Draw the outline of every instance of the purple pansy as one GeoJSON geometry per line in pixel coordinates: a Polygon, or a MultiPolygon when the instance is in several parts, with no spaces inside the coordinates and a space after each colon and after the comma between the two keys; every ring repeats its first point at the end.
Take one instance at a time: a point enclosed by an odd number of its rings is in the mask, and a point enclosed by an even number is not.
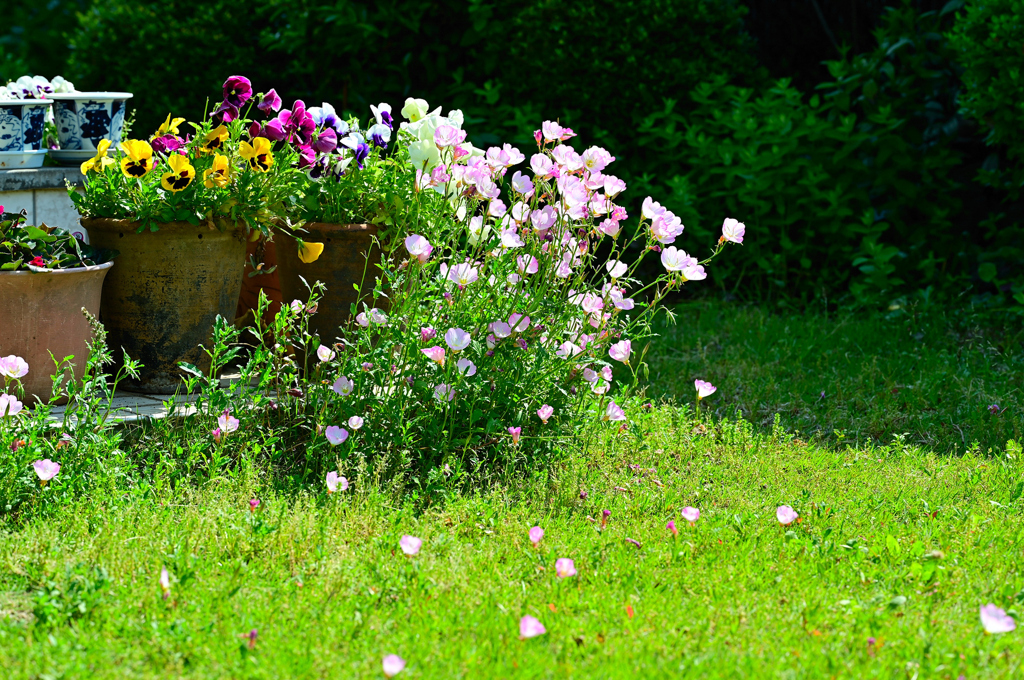
{"type": "Polygon", "coordinates": [[[269,117],[274,113],[278,112],[281,108],[283,103],[280,96],[277,94],[275,89],[271,89],[266,93],[262,95],[258,104],[257,108],[269,117]]]}
{"type": "Polygon", "coordinates": [[[252,88],[250,80],[242,76],[230,76],[224,83],[223,87],[224,101],[234,107],[236,110],[241,108],[252,96],[252,88]]]}

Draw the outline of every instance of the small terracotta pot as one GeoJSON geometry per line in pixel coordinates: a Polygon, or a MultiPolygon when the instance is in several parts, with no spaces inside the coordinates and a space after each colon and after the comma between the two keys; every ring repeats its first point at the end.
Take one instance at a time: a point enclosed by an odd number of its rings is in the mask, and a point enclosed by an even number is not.
{"type": "Polygon", "coordinates": [[[255,271],[250,262],[254,259],[258,263],[262,262],[265,271],[278,265],[275,241],[265,241],[248,242],[242,281],[242,285],[235,316],[236,324],[247,325],[252,322],[253,314],[258,307],[259,296],[261,289],[271,301],[263,318],[264,325],[269,325],[280,309],[283,301],[278,270],[250,276],[255,271]],[[257,253],[261,245],[263,250],[262,256],[257,258],[257,253]]]}
{"type": "MultiPolygon", "coordinates": [[[[309,293],[299,277],[303,277],[311,285],[316,281],[322,282],[327,289],[319,302],[317,312],[310,319],[310,332],[319,336],[322,343],[331,344],[339,335],[339,328],[347,323],[351,315],[350,306],[362,296],[369,294],[380,271],[381,252],[373,240],[377,233],[377,225],[357,224],[341,225],[318,223],[306,223],[303,228],[309,233],[302,235],[305,242],[323,242],[324,250],[315,262],[306,264],[299,260],[296,241],[290,237],[281,235],[277,251],[279,265],[278,269],[283,300],[287,302],[297,299],[307,301],[309,293]],[[353,285],[360,286],[358,293],[353,285]]],[[[384,307],[379,300],[377,306],[384,307]]]]}
{"type": "Polygon", "coordinates": [[[139,380],[126,380],[121,383],[126,389],[169,395],[183,388],[178,362],[187,362],[207,371],[210,361],[199,345],[210,347],[213,324],[218,314],[231,324],[238,302],[246,245],[242,223],[232,223],[223,231],[181,222],[161,224],[158,231],[137,233],[138,223],[109,219],[82,219],[94,246],[120,251],[103,290],[101,319],[108,333],[108,344],[116,353],[122,348],[131,358],[141,361],[143,365],[139,380]]]}
{"type": "MultiPolygon", "coordinates": [[[[99,314],[103,281],[115,263],[109,262],[100,265],[44,272],[21,271],[0,273],[0,351],[4,356],[12,354],[22,357],[29,364],[29,373],[21,379],[27,401],[48,402],[52,396],[53,376],[56,370],[51,354],[58,362],[73,355],[73,380],[80,381],[84,374],[91,331],[82,309],[95,316],[99,314]]],[[[70,377],[66,370],[62,383],[70,377]]],[[[65,403],[65,397],[55,403],[65,403]]]]}

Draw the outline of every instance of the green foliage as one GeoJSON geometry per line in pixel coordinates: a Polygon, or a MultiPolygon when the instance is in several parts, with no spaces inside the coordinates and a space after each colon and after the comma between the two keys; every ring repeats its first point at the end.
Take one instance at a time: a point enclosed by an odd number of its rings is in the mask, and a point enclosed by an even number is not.
{"type": "Polygon", "coordinates": [[[70,232],[58,227],[26,225],[26,213],[23,209],[20,213],[0,213],[0,270],[14,271],[32,268],[65,269],[102,264],[116,257],[118,252],[95,248],[79,241],[70,232]],[[42,263],[35,259],[40,258],[42,263]]]}

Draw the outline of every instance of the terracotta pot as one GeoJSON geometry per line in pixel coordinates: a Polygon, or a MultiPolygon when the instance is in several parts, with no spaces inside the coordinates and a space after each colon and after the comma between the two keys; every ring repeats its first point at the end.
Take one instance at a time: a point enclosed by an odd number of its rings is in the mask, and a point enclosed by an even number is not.
{"type": "Polygon", "coordinates": [[[213,325],[217,314],[232,323],[238,300],[246,248],[243,224],[231,224],[224,232],[180,222],[161,224],[157,232],[136,233],[138,223],[108,219],[82,219],[93,245],[120,251],[103,289],[101,320],[107,329],[109,346],[116,352],[122,348],[130,357],[143,363],[140,379],[123,381],[125,389],[169,395],[183,388],[178,362],[189,362],[206,371],[210,364],[200,345],[210,346],[213,325]]]}
{"type": "Polygon", "coordinates": [[[248,325],[253,321],[253,313],[257,309],[260,291],[264,292],[270,301],[269,306],[263,320],[264,324],[269,325],[280,309],[282,302],[282,296],[278,270],[249,276],[255,271],[250,262],[254,259],[258,263],[262,262],[265,271],[278,265],[275,241],[266,242],[260,241],[247,243],[246,255],[241,290],[235,315],[235,324],[248,325]],[[256,255],[262,245],[262,256],[256,255]]]}
{"type": "Polygon", "coordinates": [[[278,270],[283,301],[308,300],[309,293],[299,277],[303,277],[311,285],[318,280],[325,284],[326,290],[315,315],[310,318],[310,331],[319,336],[324,343],[332,343],[339,335],[339,327],[346,324],[350,316],[350,306],[362,296],[372,291],[375,278],[379,275],[380,250],[372,240],[377,234],[377,225],[357,224],[341,225],[318,223],[306,223],[303,241],[322,242],[325,249],[314,263],[304,263],[299,260],[297,246],[291,237],[279,236],[277,255],[279,264],[278,270]],[[352,285],[361,286],[358,294],[352,285]]]}
{"type": "MultiPolygon", "coordinates": [[[[109,262],[100,265],[47,272],[0,272],[0,339],[0,351],[4,356],[12,354],[22,357],[29,364],[29,373],[21,379],[27,400],[48,402],[52,395],[52,376],[56,369],[51,353],[58,362],[73,355],[74,381],[82,380],[88,355],[87,345],[92,333],[82,311],[83,307],[95,316],[99,314],[103,282],[114,262],[109,262]]],[[[66,371],[62,383],[70,377],[66,371]]],[[[65,398],[55,403],[65,403],[65,398]]]]}

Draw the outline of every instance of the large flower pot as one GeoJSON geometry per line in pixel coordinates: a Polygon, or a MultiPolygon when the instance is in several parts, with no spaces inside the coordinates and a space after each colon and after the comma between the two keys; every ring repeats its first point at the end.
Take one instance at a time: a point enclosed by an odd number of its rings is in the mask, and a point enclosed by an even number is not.
{"type": "Polygon", "coordinates": [[[316,281],[322,282],[327,288],[315,314],[310,318],[310,332],[319,336],[322,343],[332,343],[339,335],[339,327],[346,324],[350,316],[350,305],[372,291],[375,278],[379,275],[380,251],[372,239],[377,235],[377,225],[357,224],[341,225],[317,223],[306,223],[303,240],[309,242],[323,242],[324,250],[317,260],[311,263],[300,262],[296,242],[288,236],[279,236],[277,251],[279,278],[283,300],[287,303],[296,299],[307,301],[309,294],[299,277],[303,277],[311,285],[316,281]],[[353,286],[361,286],[359,293],[353,286]]]}
{"type": "Polygon", "coordinates": [[[48,100],[0,101],[0,169],[36,168],[41,166],[47,152],[43,145],[43,141],[46,112],[53,103],[48,100]]]}
{"type": "Polygon", "coordinates": [[[276,243],[272,241],[267,242],[259,241],[247,243],[246,258],[238,304],[236,311],[236,323],[247,325],[253,321],[253,316],[258,306],[260,291],[266,295],[270,303],[263,319],[264,326],[269,326],[280,309],[283,301],[277,267],[276,243]],[[251,264],[252,260],[263,264],[263,271],[274,270],[267,273],[256,273],[251,264]],[[262,257],[256,255],[262,245],[262,257]]]}
{"type": "Polygon", "coordinates": [[[207,370],[210,364],[200,345],[210,348],[213,324],[218,313],[229,322],[233,320],[239,294],[246,246],[243,225],[232,225],[223,232],[180,222],[159,225],[159,231],[136,233],[139,224],[123,220],[101,219],[83,219],[82,224],[89,232],[92,245],[120,251],[103,290],[101,319],[108,332],[108,343],[115,352],[122,348],[130,357],[143,362],[140,378],[121,383],[126,389],[162,394],[171,394],[183,388],[178,362],[185,361],[207,370]]]}
{"type": "Polygon", "coordinates": [[[61,165],[78,165],[94,156],[101,140],[108,139],[115,146],[120,141],[126,110],[126,102],[134,95],[124,92],[76,92],[72,93],[57,93],[50,95],[54,102],[54,114],[60,148],[49,153],[61,165]]]}
{"type": "MultiPolygon", "coordinates": [[[[56,367],[51,355],[58,361],[73,355],[73,377],[76,382],[82,379],[88,354],[87,344],[91,337],[91,331],[86,318],[80,310],[85,309],[95,316],[99,314],[101,303],[101,289],[113,262],[108,262],[100,265],[44,272],[24,271],[0,272],[0,353],[20,356],[29,364],[29,373],[22,378],[26,398],[46,402],[50,401],[56,367]]],[[[62,382],[70,377],[66,370],[62,382]]]]}

